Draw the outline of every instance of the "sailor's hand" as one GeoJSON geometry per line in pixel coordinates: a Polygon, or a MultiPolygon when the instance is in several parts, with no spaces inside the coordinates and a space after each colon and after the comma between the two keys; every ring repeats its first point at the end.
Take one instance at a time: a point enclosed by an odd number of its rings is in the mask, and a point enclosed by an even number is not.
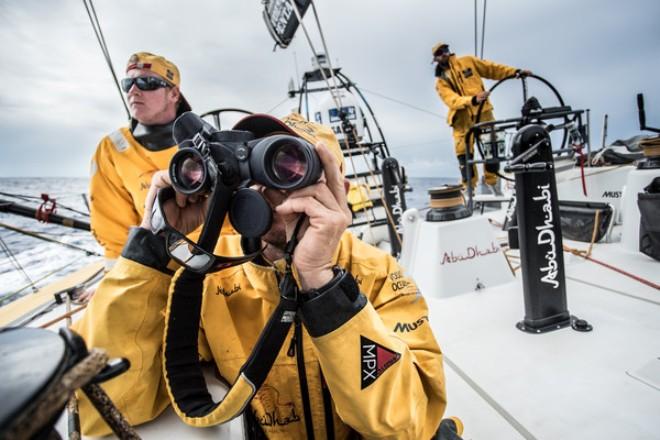
{"type": "Polygon", "coordinates": [[[486,100],[490,94],[490,92],[486,91],[482,91],[475,96],[475,99],[477,103],[480,103],[486,100]]]}
{"type": "MultiPolygon", "coordinates": [[[[195,195],[187,196],[176,192],[175,198],[165,202],[163,208],[163,214],[170,225],[181,233],[186,234],[194,230],[203,223],[208,207],[208,197],[195,195]]],[[[162,170],[157,172],[153,175],[151,185],[145,201],[145,210],[142,222],[140,227],[147,229],[152,230],[152,224],[151,222],[154,204],[159,190],[171,186],[170,176],[166,170],[162,170]]]]}
{"type": "Polygon", "coordinates": [[[532,71],[528,70],[519,70],[516,75],[517,77],[522,78],[529,76],[533,74],[532,71]]]}
{"type": "Polygon", "coordinates": [[[333,277],[333,258],[342,234],[351,223],[351,216],[346,197],[346,188],[343,175],[335,158],[325,145],[318,143],[316,149],[324,169],[324,177],[316,184],[292,192],[286,200],[276,208],[277,213],[286,218],[287,239],[292,235],[299,214],[305,214],[307,219],[302,231],[300,240],[293,254],[293,264],[297,271],[303,291],[318,288],[328,283],[333,277]]]}

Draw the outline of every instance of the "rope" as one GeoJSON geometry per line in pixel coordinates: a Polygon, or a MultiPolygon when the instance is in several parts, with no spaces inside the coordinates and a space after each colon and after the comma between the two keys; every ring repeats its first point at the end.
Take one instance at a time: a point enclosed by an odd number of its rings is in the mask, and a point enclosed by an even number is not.
{"type": "Polygon", "coordinates": [[[597,235],[599,228],[599,222],[601,214],[601,210],[597,209],[595,213],[594,219],[594,223],[593,227],[591,240],[588,249],[586,253],[586,256],[591,256],[592,251],[594,243],[595,243],[597,235]]]}
{"type": "MultiPolygon", "coordinates": [[[[80,440],[81,435],[78,400],[76,394],[72,393],[66,405],[66,411],[68,416],[69,440],[80,440]]],[[[63,317],[66,318],[66,326],[70,328],[72,324],[72,320],[71,317],[73,313],[71,309],[71,295],[65,295],[66,312],[63,317]]],[[[53,320],[53,322],[59,322],[59,318],[58,320],[53,320]]],[[[79,310],[83,310],[80,306],[79,310]]]]}
{"type": "Polygon", "coordinates": [[[66,319],[67,321],[67,326],[71,326],[71,317],[80,311],[86,308],[87,304],[81,305],[73,309],[70,308],[70,297],[66,294],[67,302],[67,312],[45,323],[40,325],[39,328],[45,329],[56,323],[66,319]]]}
{"type": "Polygon", "coordinates": [[[631,273],[616,267],[587,255],[586,251],[580,250],[564,245],[564,251],[569,252],[586,260],[593,262],[616,272],[657,290],[660,290],[660,285],[631,273]]]}
{"type": "Polygon", "coordinates": [[[92,349],[88,356],[69,370],[54,384],[46,391],[44,397],[38,401],[34,407],[17,415],[15,421],[4,434],[4,438],[32,438],[35,433],[52,420],[55,415],[65,404],[72,393],[77,389],[90,382],[107,364],[108,356],[104,351],[97,349],[92,349]]]}
{"type": "Polygon", "coordinates": [[[18,270],[23,273],[23,274],[29,283],[26,288],[31,286],[33,291],[35,292],[38,290],[35,285],[35,283],[30,277],[24,269],[18,260],[4,240],[0,236],[0,247],[7,255],[9,260],[14,266],[18,270]]]}
{"type": "Polygon", "coordinates": [[[465,201],[464,196],[460,195],[455,197],[444,199],[431,199],[429,207],[433,208],[447,208],[464,205],[465,201]]]}
{"type": "Polygon", "coordinates": [[[0,227],[29,236],[45,241],[54,243],[76,250],[84,252],[89,256],[93,255],[96,256],[102,256],[99,253],[71,244],[63,242],[50,238],[41,235],[36,233],[25,230],[0,222],[0,227]]]}
{"type": "Polygon", "coordinates": [[[133,428],[116,407],[102,388],[96,384],[89,384],[82,387],[83,392],[87,395],[93,405],[118,438],[122,440],[131,440],[135,439],[139,440],[140,438],[133,428]]]}
{"type": "Polygon", "coordinates": [[[100,46],[106,62],[109,68],[123,105],[129,120],[131,116],[123,94],[120,87],[109,53],[95,9],[92,0],[83,0],[83,2],[98,42],[100,46]]]}

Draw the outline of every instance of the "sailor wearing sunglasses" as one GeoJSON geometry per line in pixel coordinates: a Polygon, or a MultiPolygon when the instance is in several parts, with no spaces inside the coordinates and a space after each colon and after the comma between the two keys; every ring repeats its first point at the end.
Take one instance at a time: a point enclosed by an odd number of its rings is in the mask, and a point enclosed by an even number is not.
{"type": "Polygon", "coordinates": [[[190,110],[190,106],[181,93],[180,88],[181,76],[176,65],[164,57],[145,52],[137,52],[129,58],[126,68],[126,78],[121,81],[122,89],[126,95],[131,115],[128,127],[123,127],[104,137],[99,144],[91,161],[90,202],[92,232],[104,249],[109,268],[119,255],[128,235],[129,227],[139,224],[142,218],[145,198],[153,173],[166,167],[177,148],[172,137],[172,124],[178,114],[190,110]]]}
{"type": "MultiPolygon", "coordinates": [[[[139,225],[143,217],[145,200],[153,174],[158,170],[166,168],[171,158],[177,150],[172,134],[173,123],[177,116],[192,109],[180,91],[181,77],[178,67],[166,58],[147,52],[139,52],[130,56],[125,71],[127,77],[121,80],[121,88],[126,95],[131,115],[129,124],[104,137],[97,147],[91,161],[90,197],[91,227],[94,236],[104,249],[107,270],[112,266],[120,254],[131,226],[139,225]]],[[[94,293],[95,288],[91,288],[80,299],[84,301],[94,293]]]]}

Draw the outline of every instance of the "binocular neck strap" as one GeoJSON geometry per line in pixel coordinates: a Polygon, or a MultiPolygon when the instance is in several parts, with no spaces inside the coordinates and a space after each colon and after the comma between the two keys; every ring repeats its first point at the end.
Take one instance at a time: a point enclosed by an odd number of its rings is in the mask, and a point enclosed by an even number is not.
{"type": "MultiPolygon", "coordinates": [[[[270,317],[248,359],[241,369],[237,379],[220,402],[213,401],[201,369],[198,350],[198,336],[202,299],[204,276],[185,269],[178,271],[171,284],[166,312],[163,348],[163,367],[166,386],[174,410],[183,421],[191,426],[206,427],[224,423],[240,415],[250,402],[254,395],[264,382],[286,339],[298,308],[298,289],[291,270],[291,255],[298,240],[294,238],[287,244],[286,251],[287,270],[279,285],[280,295],[280,302],[270,317]]],[[[303,216],[296,226],[294,237],[296,237],[303,222],[303,216]]]]}
{"type": "Polygon", "coordinates": [[[217,180],[216,186],[210,197],[209,206],[208,210],[198,242],[199,246],[208,252],[213,253],[218,240],[223,222],[229,209],[230,202],[234,189],[224,185],[221,178],[217,180]]]}

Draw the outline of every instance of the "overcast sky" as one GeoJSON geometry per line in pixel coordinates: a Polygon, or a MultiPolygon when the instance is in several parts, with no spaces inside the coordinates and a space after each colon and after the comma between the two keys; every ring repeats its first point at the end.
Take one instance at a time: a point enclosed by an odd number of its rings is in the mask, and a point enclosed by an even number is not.
{"type": "MultiPolygon", "coordinates": [[[[102,136],[125,124],[125,114],[81,0],[0,0],[0,176],[87,176],[89,159],[102,136]]],[[[645,92],[649,125],[660,126],[660,0],[489,0],[487,6],[484,58],[531,70],[552,82],[573,108],[591,108],[592,138],[599,145],[603,115],[609,114],[609,140],[638,134],[635,94],[645,92]]],[[[391,151],[407,169],[410,176],[452,176],[457,174],[450,132],[445,122],[446,110],[435,92],[430,47],[439,40],[448,42],[457,54],[474,53],[474,2],[466,0],[334,0],[316,1],[332,61],[363,89],[382,126],[391,151]],[[426,110],[421,111],[396,103],[392,99],[426,110]]],[[[118,76],[122,77],[128,55],[141,49],[165,55],[179,66],[182,73],[182,90],[196,111],[201,112],[220,107],[238,107],[257,112],[268,112],[285,98],[289,81],[309,68],[312,54],[301,29],[288,49],[272,51],[273,44],[261,17],[262,3],[258,0],[215,0],[175,1],[95,0],[95,5],[118,76]]],[[[493,97],[497,117],[514,117],[522,104],[518,85],[496,90],[493,97]]],[[[311,10],[305,19],[316,46],[321,47],[311,10]]],[[[271,112],[278,116],[285,115],[295,103],[285,102],[271,112]]]]}

